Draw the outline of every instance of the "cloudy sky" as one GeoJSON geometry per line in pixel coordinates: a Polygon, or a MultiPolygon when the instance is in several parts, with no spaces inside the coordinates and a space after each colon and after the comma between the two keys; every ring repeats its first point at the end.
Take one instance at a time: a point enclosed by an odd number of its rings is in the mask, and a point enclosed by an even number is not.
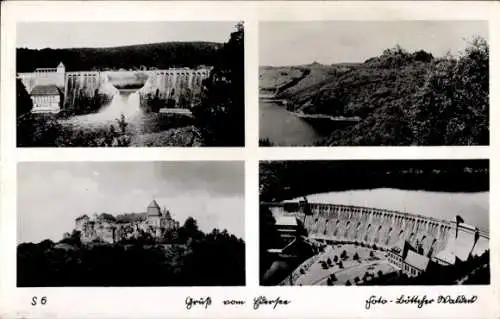
{"type": "Polygon", "coordinates": [[[405,49],[412,51],[422,49],[432,53],[436,56],[444,56],[449,50],[453,55],[464,49],[468,41],[474,36],[481,36],[488,39],[488,23],[484,21],[332,21],[323,22],[307,21],[305,22],[263,22],[259,24],[259,64],[276,66],[309,64],[315,61],[319,63],[328,64],[343,62],[361,62],[371,57],[379,55],[387,48],[392,48],[399,44],[405,49]]]}
{"type": "Polygon", "coordinates": [[[231,32],[235,31],[236,22],[220,22],[215,22],[44,22],[20,23],[17,27],[17,47],[37,49],[45,48],[106,47],[176,41],[191,41],[226,42],[229,38],[231,32]]]}
{"type": "Polygon", "coordinates": [[[166,207],[171,213],[173,218],[183,224],[187,217],[193,216],[202,230],[210,231],[214,228],[226,229],[237,236],[244,239],[244,162],[59,162],[33,163],[19,163],[18,170],[18,242],[38,242],[45,239],[60,240],[64,232],[70,232],[74,227],[74,219],[80,215],[106,212],[115,215],[121,213],[144,212],[154,197],[161,207],[166,207]]]}

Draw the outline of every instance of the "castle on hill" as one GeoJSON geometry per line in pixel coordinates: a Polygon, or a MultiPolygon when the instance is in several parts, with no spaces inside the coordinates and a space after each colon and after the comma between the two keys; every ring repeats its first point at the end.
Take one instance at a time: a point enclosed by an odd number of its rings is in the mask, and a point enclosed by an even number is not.
{"type": "Polygon", "coordinates": [[[115,243],[121,240],[136,238],[149,234],[153,238],[161,238],[167,233],[179,228],[179,222],[173,219],[169,211],[165,208],[161,209],[157,202],[153,200],[146,209],[146,213],[130,214],[124,214],[115,216],[108,214],[95,214],[91,217],[84,215],[75,219],[75,230],[79,232],[81,241],[85,243],[97,240],[109,243],[115,243]]]}

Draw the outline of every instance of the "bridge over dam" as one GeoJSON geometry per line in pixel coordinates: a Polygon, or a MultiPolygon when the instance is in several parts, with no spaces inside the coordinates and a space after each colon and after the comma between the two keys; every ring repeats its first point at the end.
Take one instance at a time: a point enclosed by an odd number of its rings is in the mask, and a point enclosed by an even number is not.
{"type": "Polygon", "coordinates": [[[89,71],[67,72],[63,71],[45,72],[19,73],[18,77],[23,82],[29,94],[34,87],[41,85],[56,85],[63,94],[63,108],[72,108],[75,104],[75,100],[80,96],[92,98],[97,94],[102,94],[111,97],[117,94],[122,90],[133,91],[137,92],[142,99],[155,96],[163,100],[169,100],[174,102],[173,107],[190,107],[197,96],[201,93],[203,80],[209,77],[211,68],[205,67],[196,69],[180,68],[161,70],[115,71],[89,71]]]}
{"type": "Polygon", "coordinates": [[[358,242],[390,249],[394,247],[401,247],[405,241],[416,247],[421,247],[422,254],[442,264],[453,264],[456,257],[461,260],[465,260],[471,255],[480,255],[489,249],[489,234],[472,226],[462,223],[457,226],[456,221],[447,221],[424,216],[382,209],[356,206],[319,203],[306,203],[302,201],[298,202],[261,203],[262,206],[268,207],[275,217],[286,216],[294,216],[304,223],[309,238],[325,243],[336,242],[358,242]],[[309,213],[305,214],[306,205],[309,213]]]}

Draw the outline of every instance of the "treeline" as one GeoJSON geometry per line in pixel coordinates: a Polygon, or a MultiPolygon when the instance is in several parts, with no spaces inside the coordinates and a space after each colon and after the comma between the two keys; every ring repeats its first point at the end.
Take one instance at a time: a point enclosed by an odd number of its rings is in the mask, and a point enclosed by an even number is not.
{"type": "Polygon", "coordinates": [[[32,72],[37,68],[54,68],[62,61],[68,71],[109,70],[150,68],[165,69],[175,67],[195,67],[201,65],[214,65],[217,60],[217,51],[223,44],[210,42],[168,42],[160,43],[104,48],[97,48],[39,49],[17,48],[17,72],[32,72]]]}
{"type": "Polygon", "coordinates": [[[348,160],[344,161],[283,161],[261,162],[259,167],[260,189],[260,201],[279,201],[315,193],[361,189],[386,188],[394,188],[412,190],[459,192],[489,191],[489,160],[484,160],[348,160]]]}
{"type": "Polygon", "coordinates": [[[204,233],[199,230],[196,221],[189,217],[181,228],[171,234],[176,238],[165,238],[160,241],[145,237],[118,243],[113,245],[96,242],[84,245],[75,234],[57,243],[47,240],[37,243],[23,243],[17,246],[17,287],[117,286],[245,286],[245,242],[224,230],[215,229],[209,233],[204,233]]]}

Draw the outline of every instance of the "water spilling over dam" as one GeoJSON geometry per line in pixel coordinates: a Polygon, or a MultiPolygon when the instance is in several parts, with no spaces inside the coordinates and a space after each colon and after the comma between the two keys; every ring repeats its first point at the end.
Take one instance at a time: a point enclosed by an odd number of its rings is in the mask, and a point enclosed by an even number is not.
{"type": "Polygon", "coordinates": [[[116,120],[121,118],[122,114],[127,122],[135,122],[141,113],[139,105],[139,93],[124,94],[122,93],[118,93],[113,96],[111,101],[108,105],[103,107],[100,111],[96,113],[74,116],[62,122],[79,127],[94,127],[107,126],[111,124],[116,125],[116,120]]]}

